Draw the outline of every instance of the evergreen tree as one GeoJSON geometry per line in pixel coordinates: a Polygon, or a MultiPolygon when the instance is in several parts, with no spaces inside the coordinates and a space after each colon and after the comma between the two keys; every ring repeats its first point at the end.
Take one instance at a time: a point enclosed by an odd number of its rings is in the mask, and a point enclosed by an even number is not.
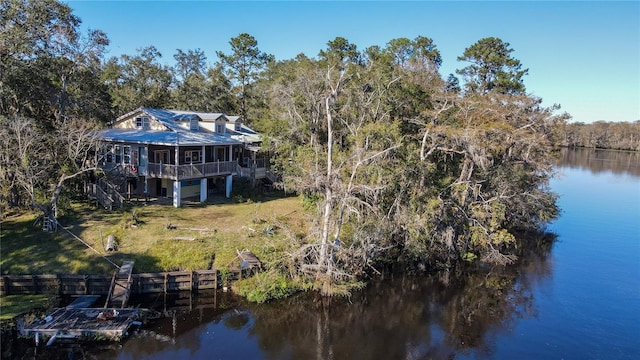
{"type": "Polygon", "coordinates": [[[242,33],[229,41],[232,51],[229,55],[217,50],[216,54],[219,58],[219,64],[226,72],[228,77],[237,88],[237,95],[240,106],[240,114],[245,121],[250,122],[248,115],[251,102],[252,90],[251,86],[258,77],[267,64],[274,61],[274,56],[263,52],[259,50],[257,40],[252,36],[246,33],[242,33]]]}
{"type": "Polygon", "coordinates": [[[528,69],[523,69],[519,60],[512,57],[511,54],[514,50],[510,48],[510,44],[494,37],[490,37],[482,39],[464,50],[463,55],[458,57],[458,61],[464,61],[472,63],[464,68],[456,71],[458,74],[463,75],[466,81],[466,90],[471,93],[484,94],[493,91],[504,94],[525,94],[525,88],[522,77],[528,73],[528,69]]]}

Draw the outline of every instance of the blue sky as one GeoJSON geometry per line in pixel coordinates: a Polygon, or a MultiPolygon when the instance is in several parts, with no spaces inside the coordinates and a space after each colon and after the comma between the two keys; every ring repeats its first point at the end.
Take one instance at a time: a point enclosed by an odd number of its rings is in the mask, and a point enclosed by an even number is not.
{"type": "Polygon", "coordinates": [[[545,105],[561,104],[563,110],[573,115],[572,121],[591,122],[599,120],[614,121],[640,121],[640,1],[614,2],[499,1],[447,2],[423,1],[398,2],[358,1],[315,2],[311,1],[259,2],[233,1],[67,1],[69,5],[81,19],[83,28],[104,30],[111,41],[108,56],[135,54],[137,48],[153,45],[163,54],[162,62],[171,66],[176,49],[186,50],[199,48],[204,51],[209,63],[217,61],[215,51],[230,52],[229,40],[241,33],[249,33],[257,39],[260,50],[274,55],[277,60],[291,59],[301,52],[313,58],[331,40],[338,36],[345,38],[362,50],[372,45],[384,46],[391,38],[425,36],[433,39],[443,58],[441,73],[445,76],[466,65],[456,60],[467,47],[484,37],[494,36],[512,44],[513,54],[530,73],[524,79],[527,91],[542,98],[545,105]]]}

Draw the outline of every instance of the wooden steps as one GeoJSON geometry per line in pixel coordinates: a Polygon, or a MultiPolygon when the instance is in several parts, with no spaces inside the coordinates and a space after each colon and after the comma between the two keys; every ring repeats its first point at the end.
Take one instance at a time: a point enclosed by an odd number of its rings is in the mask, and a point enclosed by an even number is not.
{"type": "Polygon", "coordinates": [[[105,304],[105,308],[124,308],[127,304],[131,292],[132,276],[132,272],[134,264],[134,261],[124,261],[119,271],[114,274],[111,285],[109,295],[107,296],[107,300],[105,304]]]}
{"type": "Polygon", "coordinates": [[[247,250],[236,250],[237,252],[238,257],[240,260],[240,269],[253,269],[254,267],[259,268],[261,268],[261,263],[253,253],[247,250]]]}

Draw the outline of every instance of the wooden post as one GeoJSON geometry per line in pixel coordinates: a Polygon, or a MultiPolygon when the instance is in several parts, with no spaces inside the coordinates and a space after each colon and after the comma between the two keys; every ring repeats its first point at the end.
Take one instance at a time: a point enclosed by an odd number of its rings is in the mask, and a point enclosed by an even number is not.
{"type": "Polygon", "coordinates": [[[10,295],[10,286],[9,282],[10,280],[8,276],[4,276],[2,277],[3,281],[3,295],[10,295]]]}
{"type": "Polygon", "coordinates": [[[34,295],[38,294],[37,283],[37,279],[36,275],[32,275],[32,285],[33,287],[32,291],[32,295],[34,295]]]}
{"type": "Polygon", "coordinates": [[[84,279],[84,295],[86,295],[88,294],[89,284],[88,276],[86,275],[85,274],[83,281],[84,279]]]}
{"type": "Polygon", "coordinates": [[[58,295],[62,295],[62,282],[60,278],[60,274],[56,274],[56,278],[57,290],[58,295]]]}
{"type": "Polygon", "coordinates": [[[218,281],[217,283],[218,275],[218,271],[214,269],[216,268],[212,266],[212,268],[214,271],[214,288],[217,292],[218,286],[218,281]]]}
{"type": "Polygon", "coordinates": [[[168,277],[168,273],[165,272],[164,275],[164,292],[166,296],[167,293],[168,277]]]}
{"type": "Polygon", "coordinates": [[[190,291],[192,292],[194,289],[194,283],[193,278],[194,280],[194,273],[195,272],[191,271],[190,276],[190,291]]]}

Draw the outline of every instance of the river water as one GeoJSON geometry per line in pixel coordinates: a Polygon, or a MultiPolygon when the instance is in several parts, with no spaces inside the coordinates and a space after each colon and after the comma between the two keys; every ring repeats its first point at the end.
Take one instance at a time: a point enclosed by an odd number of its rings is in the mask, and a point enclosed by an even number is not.
{"type": "Polygon", "coordinates": [[[435,276],[409,277],[389,277],[377,281],[348,299],[323,299],[307,294],[268,304],[247,304],[228,293],[163,296],[145,299],[144,306],[153,306],[161,316],[120,344],[108,346],[86,346],[54,350],[34,349],[35,357],[64,355],[69,358],[173,359],[640,359],[640,154],[589,150],[563,150],[557,169],[559,176],[552,181],[551,187],[560,197],[561,216],[547,228],[557,236],[550,236],[517,266],[507,269],[495,268],[481,274],[442,273],[435,276]]]}

